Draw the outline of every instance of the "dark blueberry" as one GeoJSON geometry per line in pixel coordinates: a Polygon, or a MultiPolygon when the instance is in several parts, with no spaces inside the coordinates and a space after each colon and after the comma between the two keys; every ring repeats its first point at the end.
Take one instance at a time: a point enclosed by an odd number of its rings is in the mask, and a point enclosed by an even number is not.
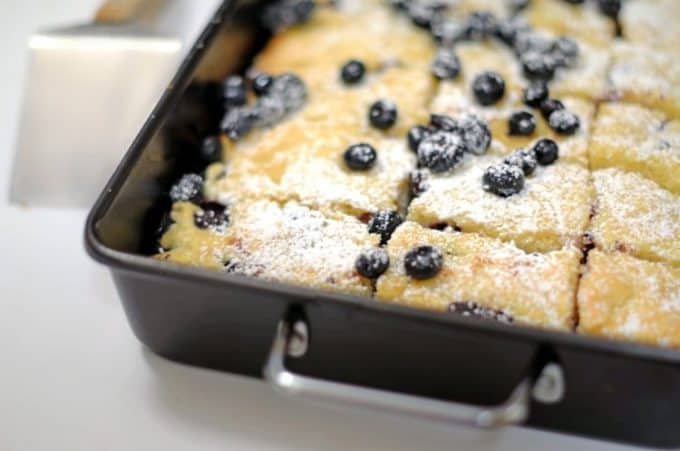
{"type": "Polygon", "coordinates": [[[258,73],[252,80],[252,88],[254,93],[258,96],[265,95],[268,91],[273,81],[273,77],[271,75],[264,73],[258,73]]]}
{"type": "Polygon", "coordinates": [[[315,7],[315,2],[312,0],[279,0],[274,2],[264,9],[262,16],[262,21],[267,28],[274,31],[278,31],[293,25],[306,22],[310,17],[315,7]]]}
{"type": "Polygon", "coordinates": [[[512,323],[514,320],[512,316],[500,310],[496,310],[491,308],[483,307],[476,303],[472,302],[454,302],[449,307],[449,312],[459,314],[463,316],[474,316],[482,319],[493,320],[504,323],[512,323]]]}
{"type": "Polygon", "coordinates": [[[432,134],[432,130],[427,127],[418,125],[411,128],[408,133],[407,137],[409,149],[413,151],[413,152],[417,152],[418,147],[421,141],[426,137],[432,134]]]}
{"type": "Polygon", "coordinates": [[[228,111],[221,123],[221,128],[225,135],[235,141],[240,139],[248,133],[249,133],[253,126],[255,119],[253,115],[253,110],[247,107],[237,107],[228,111]]]}
{"type": "Polygon", "coordinates": [[[598,5],[601,12],[606,15],[613,18],[617,18],[621,8],[621,4],[622,4],[621,0],[598,0],[598,5]]]}
{"type": "Polygon", "coordinates": [[[245,104],[247,99],[246,85],[242,76],[234,75],[226,78],[224,85],[223,98],[227,107],[241,106],[245,104]]]}
{"type": "Polygon", "coordinates": [[[547,84],[543,81],[535,81],[530,83],[524,91],[524,103],[529,106],[536,108],[540,107],[541,103],[548,98],[549,94],[549,90],[547,84]]]}
{"type": "Polygon", "coordinates": [[[442,20],[442,14],[446,8],[446,4],[437,2],[430,2],[412,1],[408,6],[408,14],[413,24],[419,27],[429,29],[432,24],[442,20]]]}
{"type": "Polygon", "coordinates": [[[425,245],[414,248],[407,252],[404,258],[404,267],[407,274],[411,277],[418,280],[424,280],[432,278],[440,272],[443,264],[443,254],[433,246],[425,245]]]}
{"type": "Polygon", "coordinates": [[[513,165],[505,164],[488,167],[484,174],[482,182],[484,190],[502,197],[508,197],[518,193],[524,188],[524,174],[521,168],[513,165]]]}
{"type": "Polygon", "coordinates": [[[556,67],[554,58],[549,54],[532,51],[528,51],[521,55],[520,59],[522,66],[524,75],[529,79],[550,80],[554,77],[556,67]]]}
{"type": "Polygon", "coordinates": [[[473,93],[480,104],[484,106],[489,106],[499,101],[503,96],[505,92],[505,84],[503,79],[500,74],[492,71],[485,71],[475,76],[472,86],[473,93]]]}
{"type": "Polygon", "coordinates": [[[517,18],[512,18],[499,21],[496,31],[496,36],[504,43],[509,46],[514,46],[517,35],[528,33],[530,29],[528,24],[524,20],[517,18]]]}
{"type": "Polygon", "coordinates": [[[172,186],[169,194],[171,199],[173,202],[188,201],[196,201],[200,199],[203,187],[203,179],[200,175],[194,174],[186,174],[174,185],[172,186]]]}
{"type": "Polygon", "coordinates": [[[351,85],[360,82],[363,78],[365,74],[366,69],[364,63],[358,60],[353,59],[344,64],[341,70],[341,78],[345,84],[351,85]]]}
{"type": "Polygon", "coordinates": [[[543,117],[548,121],[550,116],[554,111],[564,109],[564,104],[560,100],[548,98],[540,103],[539,107],[543,117]]]}
{"type": "Polygon", "coordinates": [[[458,122],[450,116],[442,114],[431,114],[430,119],[430,126],[434,129],[440,131],[446,131],[451,132],[457,130],[458,126],[458,122]]]}
{"type": "Polygon", "coordinates": [[[286,115],[286,111],[282,101],[278,98],[267,95],[259,97],[252,110],[252,114],[254,118],[254,125],[261,128],[270,127],[282,121],[286,115]]]}
{"type": "Polygon", "coordinates": [[[407,11],[409,5],[411,1],[412,0],[388,0],[388,4],[393,8],[399,11],[407,11]]]}
{"type": "Polygon", "coordinates": [[[551,41],[543,36],[531,31],[522,30],[516,34],[513,45],[516,54],[520,56],[528,52],[546,53],[550,51],[552,45],[551,41]]]}
{"type": "Polygon", "coordinates": [[[386,244],[394,231],[403,221],[402,217],[396,210],[381,210],[376,213],[370,221],[368,225],[369,233],[379,234],[381,237],[381,244],[386,244]]]}
{"type": "Polygon", "coordinates": [[[410,190],[413,197],[418,197],[429,189],[428,173],[423,170],[416,170],[411,172],[409,178],[410,186],[410,190]]]}
{"type": "Polygon", "coordinates": [[[549,125],[557,133],[565,135],[570,135],[576,132],[580,126],[580,121],[577,115],[565,109],[561,109],[553,112],[549,117],[549,125]]]}
{"type": "Polygon", "coordinates": [[[585,3],[585,0],[563,0],[566,2],[572,4],[577,5],[585,3]]]}
{"type": "Polygon", "coordinates": [[[495,16],[491,12],[485,11],[475,11],[468,16],[466,22],[466,34],[468,39],[475,40],[482,40],[493,36],[497,30],[497,21],[495,16]]]}
{"type": "Polygon", "coordinates": [[[567,37],[560,37],[552,43],[551,53],[558,66],[570,66],[574,64],[579,54],[579,49],[578,45],[574,40],[567,37]]]}
{"type": "Polygon", "coordinates": [[[460,60],[456,55],[453,50],[445,48],[441,48],[437,53],[435,58],[431,66],[431,71],[436,78],[440,80],[449,80],[457,78],[460,72],[461,68],[460,60]]]}
{"type": "Polygon", "coordinates": [[[299,110],[305,104],[308,95],[306,86],[302,79],[296,75],[291,73],[286,73],[275,77],[271,84],[267,95],[275,98],[281,101],[286,112],[289,113],[299,110]]]}
{"type": "Polygon", "coordinates": [[[531,175],[535,170],[537,166],[537,162],[536,155],[533,149],[518,149],[502,161],[507,164],[519,167],[523,172],[525,176],[531,175]]]}
{"type": "Polygon", "coordinates": [[[386,100],[379,100],[371,105],[369,112],[369,120],[372,126],[379,129],[384,130],[388,129],[394,125],[398,116],[397,106],[393,102],[386,100]]]}
{"type": "Polygon", "coordinates": [[[558,159],[559,155],[559,149],[558,145],[554,140],[547,138],[543,138],[538,141],[534,144],[533,149],[536,159],[539,164],[544,166],[549,165],[553,163],[558,159]]]}
{"type": "Polygon", "coordinates": [[[209,202],[201,205],[201,209],[194,214],[194,222],[197,227],[201,229],[208,229],[219,230],[224,228],[229,223],[229,217],[224,205],[214,202],[209,202]]]}
{"type": "Polygon", "coordinates": [[[457,21],[448,19],[446,20],[440,20],[434,21],[431,25],[431,33],[435,41],[440,44],[446,46],[452,45],[466,38],[467,29],[465,25],[457,21]]]}
{"type": "Polygon", "coordinates": [[[454,131],[462,137],[464,146],[466,151],[475,155],[482,155],[486,153],[491,143],[492,136],[489,128],[486,122],[478,116],[470,113],[464,113],[457,118],[454,131]]]}
{"type": "Polygon", "coordinates": [[[462,138],[457,134],[451,132],[439,131],[422,140],[417,150],[418,161],[421,166],[427,168],[436,173],[446,172],[456,166],[464,156],[465,148],[462,138]]]}
{"type": "Polygon", "coordinates": [[[536,121],[533,114],[528,111],[520,111],[512,113],[508,122],[508,131],[509,135],[513,135],[528,136],[534,133],[536,126],[536,121]]]}
{"type": "Polygon", "coordinates": [[[351,146],[346,150],[343,157],[346,165],[351,169],[361,171],[371,169],[374,165],[377,159],[377,152],[370,144],[364,143],[359,143],[351,146]]]}
{"type": "Polygon", "coordinates": [[[361,252],[355,263],[355,267],[358,273],[362,276],[371,279],[375,279],[382,275],[389,267],[389,256],[385,250],[381,248],[371,248],[373,249],[368,249],[361,252]]]}
{"type": "Polygon", "coordinates": [[[222,144],[220,138],[217,136],[210,136],[203,139],[200,149],[199,153],[202,160],[207,163],[212,163],[221,160],[222,154],[222,144]]]}

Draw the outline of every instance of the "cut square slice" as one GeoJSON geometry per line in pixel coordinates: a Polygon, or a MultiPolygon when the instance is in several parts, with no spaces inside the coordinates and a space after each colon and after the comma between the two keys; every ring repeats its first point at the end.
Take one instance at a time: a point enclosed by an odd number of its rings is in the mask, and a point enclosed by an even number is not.
{"type": "Polygon", "coordinates": [[[591,233],[597,247],[607,251],[622,251],[643,259],[666,262],[676,266],[680,265],[680,198],[640,175],[635,173],[623,172],[613,168],[593,171],[594,184],[597,192],[596,212],[591,223],[591,233]]]}
{"type": "Polygon", "coordinates": [[[680,3],[676,0],[627,0],[624,4],[619,16],[625,39],[635,44],[641,44],[664,52],[678,54],[680,47],[680,35],[677,30],[677,21],[680,16],[680,3]]]}
{"type": "Polygon", "coordinates": [[[680,65],[674,53],[664,53],[653,46],[649,47],[619,42],[613,46],[613,64],[609,74],[612,87],[611,96],[616,99],[639,104],[654,109],[662,111],[672,118],[680,118],[680,65]]]}
{"type": "Polygon", "coordinates": [[[342,88],[340,81],[340,69],[349,59],[360,59],[366,66],[369,74],[391,66],[416,67],[423,71],[428,66],[435,53],[435,46],[428,32],[412,25],[406,17],[377,2],[363,2],[367,4],[348,8],[344,10],[336,8],[319,8],[310,20],[303,26],[291,28],[276,35],[258,56],[255,62],[255,68],[269,73],[294,72],[302,77],[313,89],[336,90],[342,88]]]}
{"type": "Polygon", "coordinates": [[[398,209],[403,205],[408,188],[408,175],[415,163],[415,155],[408,149],[404,139],[390,139],[381,137],[379,133],[363,132],[353,124],[352,114],[343,112],[337,98],[325,104],[326,112],[320,104],[318,109],[307,109],[294,118],[274,128],[255,133],[235,146],[225,145],[226,166],[213,168],[207,173],[206,194],[209,199],[229,203],[238,200],[268,198],[280,201],[297,200],[306,206],[325,211],[340,210],[357,216],[385,209],[398,209]],[[348,146],[366,142],[375,148],[377,155],[376,164],[370,169],[361,171],[348,168],[342,158],[348,146]]]}
{"type": "Polygon", "coordinates": [[[632,340],[647,344],[674,347],[680,347],[680,268],[674,268],[663,263],[643,261],[622,253],[607,253],[596,250],[589,253],[587,268],[581,280],[578,295],[579,322],[578,331],[583,334],[618,339],[632,340]]]}
{"type": "Polygon", "coordinates": [[[172,213],[174,223],[162,237],[161,245],[166,251],[156,256],[157,259],[183,264],[206,267],[280,282],[354,294],[370,295],[372,290],[370,281],[360,276],[355,269],[355,260],[362,250],[378,246],[380,242],[380,236],[369,233],[365,224],[352,217],[339,214],[325,215],[294,202],[289,202],[282,205],[270,201],[263,200],[242,204],[234,204],[228,209],[229,223],[222,229],[199,229],[195,223],[195,215],[201,211],[200,207],[186,202],[175,203],[172,213]]]}
{"type": "Polygon", "coordinates": [[[680,194],[680,120],[670,120],[663,113],[632,104],[608,103],[600,105],[589,148],[590,165],[592,169],[615,167],[624,171],[637,172],[675,194],[680,194]]]}
{"type": "Polygon", "coordinates": [[[435,175],[431,174],[425,183],[430,187],[411,202],[409,209],[408,218],[425,226],[429,226],[444,223],[466,232],[477,233],[513,242],[520,248],[529,251],[546,252],[560,249],[571,243],[579,243],[588,225],[594,194],[588,170],[580,166],[560,161],[552,165],[537,168],[534,174],[526,178],[524,189],[519,193],[506,198],[487,192],[483,188],[482,178],[487,167],[500,163],[501,157],[487,156],[470,158],[449,174],[435,175]]]}
{"type": "Polygon", "coordinates": [[[483,317],[491,317],[504,321],[512,321],[544,327],[563,329],[572,329],[575,315],[575,291],[578,278],[581,253],[574,247],[542,254],[527,253],[510,244],[473,234],[455,232],[450,230],[440,231],[424,228],[412,222],[406,222],[396,230],[387,246],[390,262],[389,270],[377,281],[377,297],[380,301],[400,304],[412,307],[448,312],[461,311],[465,314],[477,314],[483,317]],[[443,254],[443,264],[439,274],[428,280],[417,280],[409,276],[404,269],[404,256],[413,248],[425,245],[433,246],[443,254]]]}

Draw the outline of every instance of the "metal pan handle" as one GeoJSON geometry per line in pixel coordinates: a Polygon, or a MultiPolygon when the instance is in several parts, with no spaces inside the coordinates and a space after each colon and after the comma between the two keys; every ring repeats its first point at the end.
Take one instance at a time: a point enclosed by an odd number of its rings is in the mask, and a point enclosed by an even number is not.
{"type": "Polygon", "coordinates": [[[286,321],[280,321],[264,370],[264,377],[275,389],[289,394],[306,396],[317,399],[376,409],[393,413],[407,414],[425,418],[467,424],[482,428],[491,428],[519,424],[525,421],[528,415],[533,382],[530,377],[525,378],[513,391],[506,401],[496,406],[477,406],[443,401],[427,398],[318,379],[293,373],[285,368],[284,360],[286,356],[299,357],[305,353],[309,341],[305,321],[297,321],[293,326],[292,330],[286,321]]]}

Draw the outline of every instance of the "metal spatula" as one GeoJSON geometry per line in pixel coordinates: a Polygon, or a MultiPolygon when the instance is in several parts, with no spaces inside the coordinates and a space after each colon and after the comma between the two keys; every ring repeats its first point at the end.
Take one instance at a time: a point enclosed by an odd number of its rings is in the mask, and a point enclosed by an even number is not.
{"type": "Polygon", "coordinates": [[[158,99],[193,41],[218,6],[220,0],[109,0],[97,13],[93,23],[41,31],[34,34],[29,41],[30,56],[10,192],[11,202],[38,206],[89,207],[158,99]]]}

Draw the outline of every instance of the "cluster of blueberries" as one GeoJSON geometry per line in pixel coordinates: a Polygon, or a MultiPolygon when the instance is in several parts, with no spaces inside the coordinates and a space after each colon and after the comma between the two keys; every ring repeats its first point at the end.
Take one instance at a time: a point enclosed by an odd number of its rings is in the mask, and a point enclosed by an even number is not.
{"type": "Polygon", "coordinates": [[[202,194],[204,182],[203,177],[197,174],[186,174],[180,178],[180,180],[172,186],[169,195],[172,202],[191,202],[201,207],[194,215],[194,222],[196,226],[201,229],[208,229],[220,231],[229,224],[229,215],[226,206],[216,202],[206,201],[202,194]]]}
{"type": "MultiPolygon", "coordinates": [[[[407,274],[411,277],[418,280],[424,280],[432,278],[438,274],[442,267],[443,263],[443,255],[438,249],[430,245],[422,245],[409,250],[404,257],[404,268],[407,274]]],[[[355,266],[358,273],[363,276],[372,279],[376,279],[386,271],[390,264],[389,256],[384,248],[372,248],[362,251],[356,261],[355,266]]]]}
{"type": "Polygon", "coordinates": [[[305,104],[308,95],[306,85],[296,74],[288,73],[275,76],[264,73],[256,73],[249,80],[237,75],[227,77],[223,84],[223,99],[226,112],[222,120],[221,128],[225,135],[234,140],[240,139],[255,127],[270,127],[280,122],[290,114],[300,109],[305,104]],[[253,104],[248,105],[248,86],[252,91],[257,99],[253,104]]]}

